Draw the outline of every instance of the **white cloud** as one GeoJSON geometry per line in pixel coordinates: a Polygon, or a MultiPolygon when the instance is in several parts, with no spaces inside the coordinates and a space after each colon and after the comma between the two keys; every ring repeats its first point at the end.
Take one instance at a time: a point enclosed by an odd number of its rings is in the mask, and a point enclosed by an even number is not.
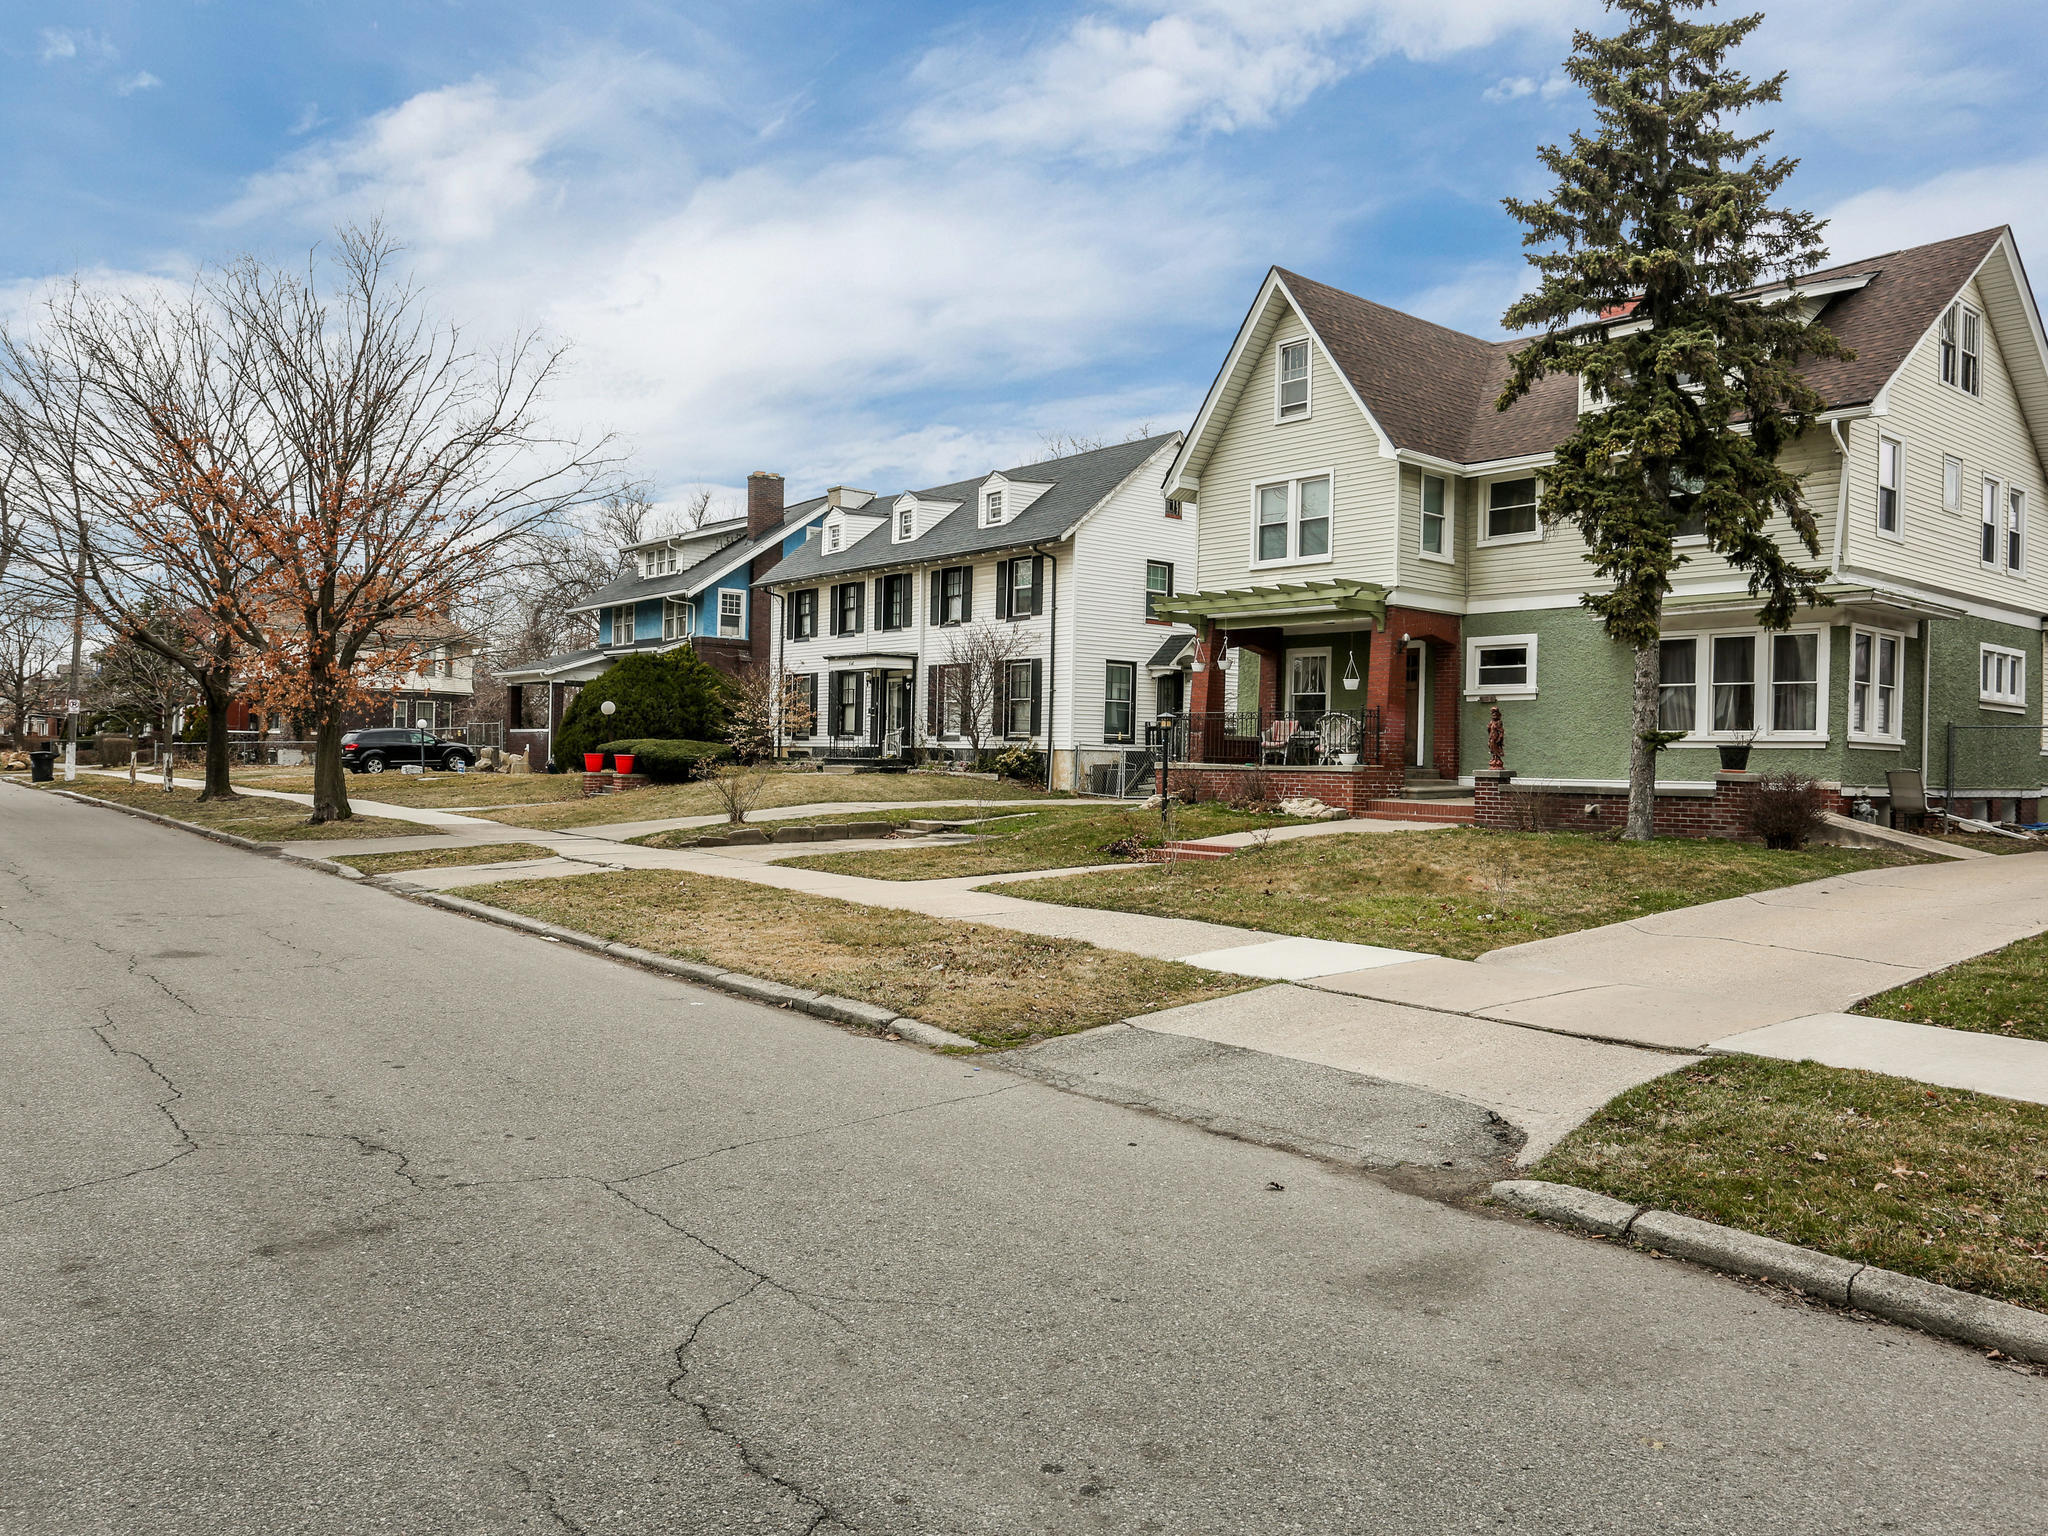
{"type": "Polygon", "coordinates": [[[1854,260],[1911,245],[1968,233],[2008,223],[2013,226],[2023,259],[2031,259],[2036,271],[2048,264],[2048,155],[2031,159],[1943,173],[1911,185],[1873,188],[1848,198],[1826,210],[1828,243],[1837,260],[1854,260]]]}
{"type": "Polygon", "coordinates": [[[1545,101],[1554,100],[1574,89],[1571,80],[1561,72],[1552,74],[1540,81],[1532,75],[1517,75],[1503,78],[1482,93],[1482,99],[1492,104],[1500,104],[1533,96],[1539,96],[1545,101]]]}
{"type": "Polygon", "coordinates": [[[302,109],[299,115],[287,130],[288,135],[292,137],[302,137],[323,123],[317,102],[308,102],[302,109]]]}
{"type": "Polygon", "coordinates": [[[1533,284],[1536,273],[1524,262],[1509,260],[1484,260],[1470,263],[1397,303],[1398,307],[1421,317],[1477,336],[1496,338],[1504,335],[1500,321],[1507,308],[1533,284]]]}
{"type": "Polygon", "coordinates": [[[143,70],[121,81],[116,87],[117,94],[125,97],[142,91],[160,87],[163,82],[151,72],[143,70]]]}
{"type": "Polygon", "coordinates": [[[38,57],[40,62],[48,64],[79,59],[96,64],[111,62],[117,55],[117,50],[107,38],[92,29],[43,28],[38,35],[38,57]]]}
{"type": "Polygon", "coordinates": [[[913,92],[921,98],[907,124],[915,140],[931,148],[1076,153],[1120,162],[1158,151],[1191,133],[1228,132],[1268,126],[1322,88],[1389,53],[1427,59],[1493,42],[1510,31],[1563,32],[1566,18],[1590,10],[1590,0],[1310,0],[1285,6],[1266,0],[1200,0],[1173,6],[1126,0],[1116,14],[1084,14],[1048,42],[1017,55],[987,48],[939,50],[927,55],[912,75],[913,92]]]}

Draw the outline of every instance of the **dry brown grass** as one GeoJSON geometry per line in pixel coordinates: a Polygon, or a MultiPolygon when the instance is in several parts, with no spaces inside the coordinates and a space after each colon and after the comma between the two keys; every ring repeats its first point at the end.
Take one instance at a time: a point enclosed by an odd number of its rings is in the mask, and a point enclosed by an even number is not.
{"type": "Polygon", "coordinates": [[[470,866],[555,857],[553,850],[532,843],[502,843],[458,847],[430,848],[338,857],[335,862],[349,865],[368,875],[379,875],[420,869],[470,866]]]}
{"type": "MultiPolygon", "coordinates": [[[[1005,802],[1046,798],[1044,791],[1010,781],[980,781],[957,775],[925,772],[845,775],[803,771],[781,771],[769,775],[756,809],[807,804],[929,801],[964,806],[984,801],[1005,802]]],[[[559,804],[482,812],[486,819],[540,830],[725,813],[713,786],[705,782],[657,786],[624,794],[568,799],[559,804]]]]}
{"type": "Polygon", "coordinates": [[[251,795],[228,801],[200,802],[197,790],[177,789],[168,793],[144,780],[132,787],[124,780],[81,777],[75,784],[43,786],[49,788],[68,788],[93,798],[139,808],[256,841],[307,841],[440,835],[438,828],[368,816],[317,825],[309,823],[309,807],[251,795]]]}
{"type": "Polygon", "coordinates": [[[884,1006],[994,1046],[1013,1046],[1243,990],[1251,983],[1184,965],[1105,950],[1083,943],[869,907],[738,882],[651,869],[466,888],[464,897],[649,950],[884,1006]]]}

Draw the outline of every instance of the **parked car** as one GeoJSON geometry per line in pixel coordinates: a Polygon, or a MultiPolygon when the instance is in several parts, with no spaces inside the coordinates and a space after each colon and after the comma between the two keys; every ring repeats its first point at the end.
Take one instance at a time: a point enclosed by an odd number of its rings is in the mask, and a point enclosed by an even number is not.
{"type": "Polygon", "coordinates": [[[415,729],[374,729],[348,732],[342,738],[343,766],[351,772],[376,773],[412,764],[452,771],[459,765],[465,770],[475,765],[477,755],[464,743],[444,740],[433,733],[415,729]]]}

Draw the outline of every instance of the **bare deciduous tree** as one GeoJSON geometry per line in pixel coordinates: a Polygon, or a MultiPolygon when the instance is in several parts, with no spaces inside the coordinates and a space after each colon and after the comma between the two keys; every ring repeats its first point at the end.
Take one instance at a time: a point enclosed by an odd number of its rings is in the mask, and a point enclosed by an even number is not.
{"type": "Polygon", "coordinates": [[[10,743],[17,748],[23,747],[26,720],[41,704],[52,673],[59,667],[69,640],[60,605],[28,598],[18,592],[0,595],[0,704],[6,705],[10,743]]]}
{"type": "Polygon", "coordinates": [[[985,741],[1002,735],[1002,723],[997,717],[1005,695],[1008,665],[1022,656],[1026,647],[1025,636],[1013,625],[978,624],[955,632],[950,638],[947,655],[936,691],[942,719],[928,722],[928,729],[936,735],[945,720],[956,719],[978,765],[985,741]]]}

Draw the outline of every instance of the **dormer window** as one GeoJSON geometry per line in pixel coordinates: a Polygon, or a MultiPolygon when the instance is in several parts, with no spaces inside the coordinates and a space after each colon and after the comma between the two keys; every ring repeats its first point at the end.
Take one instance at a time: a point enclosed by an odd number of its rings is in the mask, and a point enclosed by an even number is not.
{"type": "Polygon", "coordinates": [[[1287,420],[1307,417],[1310,413],[1310,344],[1306,339],[1282,344],[1279,350],[1277,385],[1276,420],[1287,420]]]}
{"type": "Polygon", "coordinates": [[[825,547],[827,553],[836,553],[841,550],[843,538],[843,526],[837,522],[833,522],[826,525],[825,536],[825,547]]]}
{"type": "Polygon", "coordinates": [[[897,509],[894,535],[896,542],[909,542],[915,538],[915,509],[913,505],[904,505],[897,509]]]}
{"type": "Polygon", "coordinates": [[[1005,522],[1004,505],[1004,492],[1000,489],[994,489],[985,493],[983,511],[983,526],[994,526],[1005,522]]]}

